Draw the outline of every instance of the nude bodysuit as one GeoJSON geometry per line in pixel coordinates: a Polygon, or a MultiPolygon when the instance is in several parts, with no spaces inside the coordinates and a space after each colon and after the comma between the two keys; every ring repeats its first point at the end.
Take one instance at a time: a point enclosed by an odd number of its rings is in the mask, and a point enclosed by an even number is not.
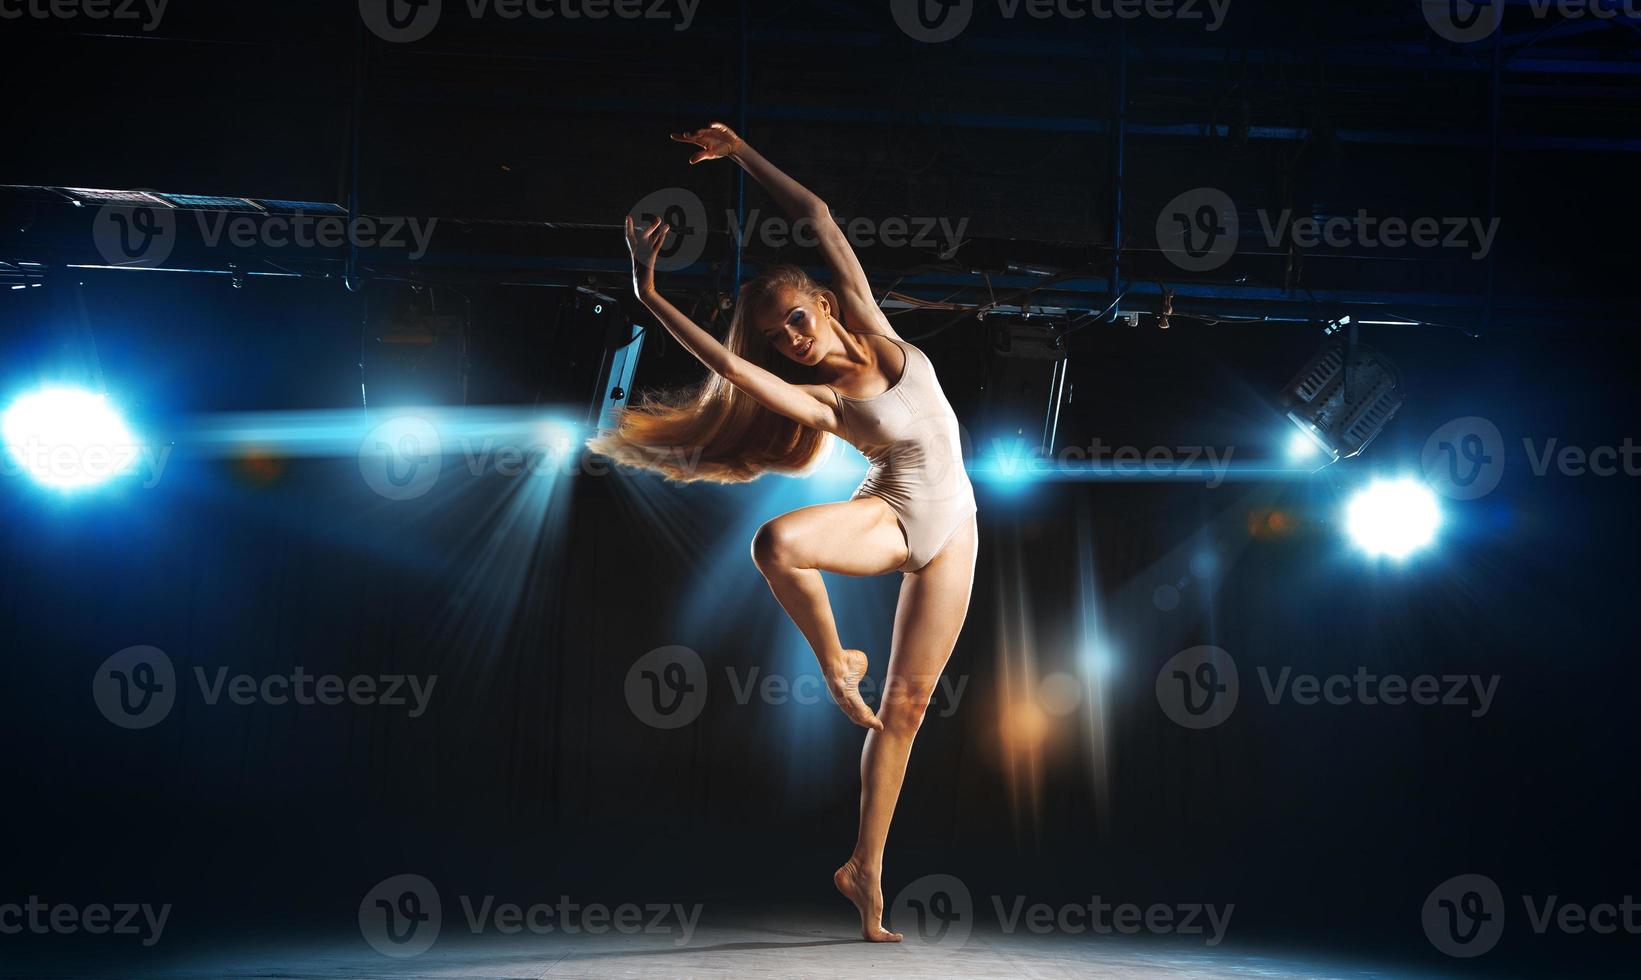
{"type": "Polygon", "coordinates": [[[853,398],[832,390],[838,401],[843,438],[862,452],[872,463],[867,475],[851,499],[871,495],[885,500],[896,514],[907,543],[909,556],[900,571],[913,572],[928,564],[977,511],[973,490],[963,464],[959,423],[936,378],[933,365],[921,350],[903,341],[886,336],[903,350],[905,364],[899,379],[889,390],[870,398],[853,398]]]}

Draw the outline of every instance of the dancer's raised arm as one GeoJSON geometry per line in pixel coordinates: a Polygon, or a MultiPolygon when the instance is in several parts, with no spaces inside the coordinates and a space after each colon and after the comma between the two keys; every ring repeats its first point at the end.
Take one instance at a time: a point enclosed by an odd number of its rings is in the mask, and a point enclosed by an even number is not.
{"type": "Polygon", "coordinates": [[[644,229],[639,229],[630,215],[625,222],[626,240],[632,256],[635,294],[681,344],[712,371],[774,412],[807,426],[835,434],[839,423],[834,395],[823,385],[803,385],[791,383],[734,353],[675,307],[656,290],[654,279],[654,265],[670,227],[659,220],[644,229]]]}
{"type": "Polygon", "coordinates": [[[833,288],[843,306],[844,320],[851,332],[880,334],[899,338],[875,301],[868,279],[850,243],[823,200],[766,159],[725,124],[716,122],[703,129],[672,135],[673,140],[693,144],[701,148],[690,157],[690,164],[721,158],[733,159],[766,190],[792,219],[811,221],[821,251],[834,276],[833,288]]]}

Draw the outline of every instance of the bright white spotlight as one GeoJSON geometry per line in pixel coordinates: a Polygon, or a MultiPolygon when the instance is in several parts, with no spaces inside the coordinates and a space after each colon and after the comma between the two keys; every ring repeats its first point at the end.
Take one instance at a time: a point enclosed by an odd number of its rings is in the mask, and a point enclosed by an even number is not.
{"type": "Polygon", "coordinates": [[[39,484],[70,491],[98,484],[130,470],[137,463],[137,441],[105,396],[81,389],[49,388],[19,396],[0,418],[0,427],[9,457],[39,484]]]}
{"type": "Polygon", "coordinates": [[[1378,480],[1357,493],[1348,504],[1346,518],[1347,531],[1355,544],[1369,554],[1400,559],[1433,542],[1441,522],[1441,515],[1434,493],[1421,482],[1407,478],[1394,480],[1378,480]]]}
{"type": "Polygon", "coordinates": [[[1289,459],[1294,462],[1308,461],[1322,456],[1322,448],[1303,431],[1295,431],[1290,438],[1287,450],[1289,459]]]}

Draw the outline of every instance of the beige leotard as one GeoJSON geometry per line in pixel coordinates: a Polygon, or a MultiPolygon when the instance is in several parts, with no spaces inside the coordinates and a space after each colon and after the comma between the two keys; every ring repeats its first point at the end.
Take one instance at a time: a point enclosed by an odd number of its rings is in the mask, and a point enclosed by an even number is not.
{"type": "Polygon", "coordinates": [[[906,539],[909,556],[900,570],[912,572],[928,564],[977,511],[973,490],[963,464],[959,423],[937,380],[932,363],[921,350],[901,340],[886,336],[903,350],[905,364],[899,379],[887,391],[870,398],[855,398],[836,392],[843,437],[869,459],[872,467],[851,499],[871,495],[885,500],[895,512],[906,539]]]}

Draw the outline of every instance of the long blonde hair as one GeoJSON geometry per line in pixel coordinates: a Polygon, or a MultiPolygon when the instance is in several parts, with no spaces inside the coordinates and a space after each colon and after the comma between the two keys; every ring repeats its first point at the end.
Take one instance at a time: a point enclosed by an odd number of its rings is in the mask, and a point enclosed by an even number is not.
{"type": "MultiPolygon", "coordinates": [[[[624,410],[619,426],[588,441],[588,448],[621,464],[657,472],[674,481],[734,483],[750,481],[769,472],[798,473],[822,461],[831,447],[831,435],[775,413],[713,372],[701,386],[668,392],[650,392],[624,410]]],[[[812,297],[825,297],[833,311],[841,310],[834,294],[820,286],[797,266],[785,265],[772,268],[742,285],[724,344],[730,351],[792,383],[814,383],[814,367],[798,364],[779,353],[749,321],[755,310],[785,287],[795,288],[812,297]]]]}

